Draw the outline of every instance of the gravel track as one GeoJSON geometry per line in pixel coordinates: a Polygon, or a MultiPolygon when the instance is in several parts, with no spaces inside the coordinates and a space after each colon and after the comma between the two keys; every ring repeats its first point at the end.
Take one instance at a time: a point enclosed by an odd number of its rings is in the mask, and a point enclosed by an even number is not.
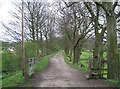
{"type": "Polygon", "coordinates": [[[86,75],[87,74],[76,69],[72,68],[67,64],[66,63],[64,60],[64,56],[63,58],[62,54],[56,54],[55,56],[51,58],[49,64],[48,68],[45,69],[39,72],[34,74],[32,79],[28,82],[20,86],[21,87],[32,87],[30,86],[35,87],[112,87],[114,86],[109,84],[103,80],[101,80],[97,79],[99,80],[92,79],[94,80],[89,80],[85,77],[86,75]]]}

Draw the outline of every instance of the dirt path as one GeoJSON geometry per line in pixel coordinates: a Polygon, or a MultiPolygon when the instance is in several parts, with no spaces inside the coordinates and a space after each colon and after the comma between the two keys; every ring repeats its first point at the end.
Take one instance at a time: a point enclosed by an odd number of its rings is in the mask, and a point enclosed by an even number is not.
{"type": "Polygon", "coordinates": [[[27,83],[21,86],[23,87],[27,86],[28,88],[28,86],[39,87],[107,87],[112,86],[108,84],[103,80],[87,80],[85,76],[86,76],[86,74],[82,72],[81,72],[76,69],[71,68],[70,66],[66,64],[62,55],[58,54],[56,55],[52,58],[50,60],[49,67],[46,69],[42,71],[35,74],[34,75],[32,79],[27,83]]]}

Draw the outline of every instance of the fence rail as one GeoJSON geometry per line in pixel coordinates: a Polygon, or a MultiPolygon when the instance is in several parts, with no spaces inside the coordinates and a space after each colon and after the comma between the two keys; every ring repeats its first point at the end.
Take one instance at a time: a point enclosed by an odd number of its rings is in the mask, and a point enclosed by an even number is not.
{"type": "Polygon", "coordinates": [[[27,69],[28,67],[28,73],[30,77],[34,72],[34,67],[35,69],[37,62],[38,64],[38,60],[37,57],[31,57],[33,58],[29,58],[27,61],[27,67],[28,65],[27,69]]]}

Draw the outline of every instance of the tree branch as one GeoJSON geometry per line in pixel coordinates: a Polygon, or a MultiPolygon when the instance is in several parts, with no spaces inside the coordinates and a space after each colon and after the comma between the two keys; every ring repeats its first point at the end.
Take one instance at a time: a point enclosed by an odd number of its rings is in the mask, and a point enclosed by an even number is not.
{"type": "Polygon", "coordinates": [[[113,12],[118,4],[118,0],[116,0],[113,6],[113,12]]]}
{"type": "Polygon", "coordinates": [[[93,11],[85,1],[84,3],[91,15],[94,20],[95,14],[93,12],[93,11]]]}
{"type": "Polygon", "coordinates": [[[108,12],[105,5],[98,2],[93,2],[97,4],[95,5],[97,5],[103,8],[103,9],[106,13],[107,15],[108,13],[108,12]]]}
{"type": "Polygon", "coordinates": [[[64,0],[64,2],[67,7],[70,7],[74,4],[78,2],[72,2],[69,6],[64,0]]]}
{"type": "Polygon", "coordinates": [[[119,18],[120,16],[120,12],[119,12],[116,17],[117,18],[119,18]]]}

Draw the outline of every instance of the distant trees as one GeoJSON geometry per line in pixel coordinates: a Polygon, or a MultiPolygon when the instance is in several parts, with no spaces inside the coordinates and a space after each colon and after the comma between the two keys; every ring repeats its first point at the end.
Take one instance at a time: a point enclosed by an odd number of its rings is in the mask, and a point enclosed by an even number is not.
{"type": "Polygon", "coordinates": [[[85,15],[88,14],[85,11],[83,6],[81,9],[82,3],[76,3],[74,4],[69,7],[65,6],[67,7],[62,7],[60,10],[61,15],[60,20],[60,25],[61,23],[60,27],[63,34],[66,40],[67,45],[65,46],[69,48],[65,48],[67,55],[69,52],[69,50],[73,52],[73,64],[76,63],[76,65],[79,61],[82,49],[82,47],[87,38],[88,38],[93,34],[89,33],[92,31],[91,23],[91,19],[85,15]]]}
{"type": "MultiPolygon", "coordinates": [[[[53,11],[50,9],[52,6],[52,5],[48,3],[42,2],[32,1],[34,2],[23,2],[24,6],[24,19],[23,17],[24,25],[24,46],[25,52],[24,50],[25,60],[25,64],[27,60],[32,57],[38,57],[38,59],[41,59],[41,57],[47,54],[49,54],[54,51],[58,50],[59,45],[56,43],[54,43],[58,41],[54,41],[52,40],[56,39],[55,26],[55,19],[53,11]],[[51,44],[52,45],[55,44],[52,48],[51,44]]],[[[16,60],[21,60],[21,48],[20,44],[21,40],[21,29],[20,31],[21,25],[21,18],[22,10],[21,3],[14,2],[14,3],[16,10],[15,12],[11,12],[12,15],[15,19],[12,21],[11,21],[9,25],[7,25],[4,23],[2,23],[5,28],[6,28],[6,32],[10,33],[8,35],[12,36],[17,43],[15,47],[15,54],[19,57],[16,57],[16,60]]],[[[22,65],[20,66],[24,66],[26,65],[22,65]]]]}
{"type": "MultiPolygon", "coordinates": [[[[46,54],[44,50],[47,49],[47,45],[42,45],[46,42],[43,42],[46,41],[50,39],[49,35],[50,36],[51,36],[55,33],[56,35],[55,30],[55,17],[54,13],[51,9],[52,7],[53,9],[52,4],[43,2],[32,1],[34,2],[24,2],[24,25],[25,23],[24,27],[25,31],[24,29],[24,37],[25,41],[29,41],[34,42],[38,44],[38,48],[42,51],[42,55],[46,54]]],[[[14,19],[15,18],[12,22],[11,20],[9,25],[7,25],[4,23],[2,23],[5,28],[6,28],[6,32],[8,32],[7,34],[14,38],[16,42],[17,41],[20,42],[21,40],[21,32],[20,28],[21,22],[21,3],[15,2],[14,3],[16,11],[12,12],[11,11],[11,15],[12,15],[14,19]]]]}
{"type": "Polygon", "coordinates": [[[51,42],[49,42],[52,37],[56,37],[54,36],[55,32],[55,19],[54,14],[50,8],[52,8],[52,5],[48,3],[42,2],[27,2],[25,5],[27,10],[25,11],[26,15],[25,18],[26,22],[25,22],[28,29],[30,33],[30,35],[31,41],[37,43],[38,45],[37,51],[41,50],[39,51],[41,51],[41,56],[46,55],[44,54],[48,54],[50,53],[48,49],[50,49],[49,47],[50,43],[51,42]]]}

